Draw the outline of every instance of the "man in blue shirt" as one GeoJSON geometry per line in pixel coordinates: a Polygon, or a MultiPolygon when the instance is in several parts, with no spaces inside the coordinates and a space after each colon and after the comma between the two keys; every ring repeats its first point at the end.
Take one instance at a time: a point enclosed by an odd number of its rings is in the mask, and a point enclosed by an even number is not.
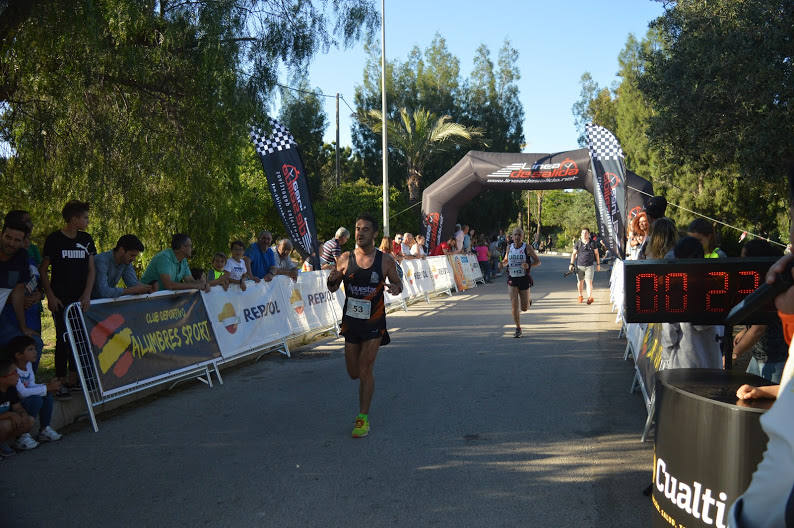
{"type": "Polygon", "coordinates": [[[256,242],[251,244],[247,249],[244,254],[250,261],[252,274],[256,277],[268,281],[272,280],[273,276],[270,272],[271,267],[276,266],[276,257],[273,250],[270,246],[272,242],[272,234],[266,230],[262,230],[259,234],[256,242]]]}
{"type": "Polygon", "coordinates": [[[11,222],[4,224],[0,238],[0,288],[11,290],[0,306],[2,310],[0,317],[0,343],[4,344],[12,338],[18,335],[25,335],[32,336],[36,333],[27,326],[24,314],[24,307],[25,285],[28,281],[30,275],[27,253],[23,248],[23,243],[27,232],[24,224],[11,222]]]}
{"type": "Polygon", "coordinates": [[[121,236],[113,250],[104,252],[95,257],[96,277],[92,292],[92,299],[109,298],[114,298],[124,295],[130,295],[151,293],[154,288],[150,285],[140,283],[133,268],[132,264],[144,249],[142,242],[135,235],[128,234],[121,236]],[[117,288],[120,278],[124,281],[125,288],[117,288]]]}

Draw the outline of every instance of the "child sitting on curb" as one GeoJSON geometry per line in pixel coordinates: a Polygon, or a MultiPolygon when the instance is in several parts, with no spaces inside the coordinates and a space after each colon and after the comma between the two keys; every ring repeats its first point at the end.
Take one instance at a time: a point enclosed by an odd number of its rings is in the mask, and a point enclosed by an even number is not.
{"type": "Polygon", "coordinates": [[[24,335],[13,338],[7,345],[7,351],[17,368],[18,379],[16,387],[22,406],[31,417],[39,419],[39,426],[38,442],[46,442],[59,440],[63,437],[50,426],[53,411],[53,393],[59,389],[61,385],[60,380],[54,379],[47,384],[37,384],[32,366],[37,354],[34,339],[24,335]]]}
{"type": "Polygon", "coordinates": [[[14,448],[21,450],[34,449],[39,444],[28,434],[36,421],[27,414],[20,403],[20,399],[16,389],[18,373],[14,363],[6,359],[0,359],[0,453],[3,457],[13,455],[14,451],[6,444],[11,441],[14,448]]]}

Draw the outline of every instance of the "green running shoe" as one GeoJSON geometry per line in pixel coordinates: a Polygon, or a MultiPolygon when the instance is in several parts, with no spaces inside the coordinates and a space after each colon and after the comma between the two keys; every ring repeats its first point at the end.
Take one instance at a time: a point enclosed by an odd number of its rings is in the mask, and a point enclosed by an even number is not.
{"type": "Polygon", "coordinates": [[[357,416],[355,420],[355,424],[352,433],[352,438],[359,438],[366,437],[368,434],[370,429],[370,425],[368,417],[357,416]]]}

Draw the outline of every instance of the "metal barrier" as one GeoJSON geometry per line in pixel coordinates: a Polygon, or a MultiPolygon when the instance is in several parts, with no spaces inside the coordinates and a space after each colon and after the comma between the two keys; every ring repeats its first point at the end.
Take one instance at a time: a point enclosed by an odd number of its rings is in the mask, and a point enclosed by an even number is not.
{"type": "Polygon", "coordinates": [[[220,359],[191,366],[156,377],[147,379],[111,393],[103,393],[99,381],[96,364],[91,349],[91,344],[80,303],[72,303],[65,309],[65,320],[69,342],[75,357],[78,374],[87,406],[89,418],[94,432],[99,432],[94,408],[110,401],[119,399],[155,386],[195,378],[212,388],[211,368],[215,371],[219,382],[223,384],[218,367],[220,359]]]}

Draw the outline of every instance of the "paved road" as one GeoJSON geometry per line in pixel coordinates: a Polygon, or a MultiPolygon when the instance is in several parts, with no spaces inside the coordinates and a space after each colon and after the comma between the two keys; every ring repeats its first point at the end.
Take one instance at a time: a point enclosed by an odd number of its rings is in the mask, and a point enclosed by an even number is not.
{"type": "Polygon", "coordinates": [[[576,303],[573,278],[562,279],[568,257],[543,257],[543,265],[534,272],[533,307],[522,316],[525,338],[514,339],[504,279],[466,293],[418,304],[388,317],[393,342],[381,350],[376,365],[376,392],[371,413],[372,431],[366,440],[349,438],[357,406],[357,385],[346,377],[340,341],[329,341],[299,351],[292,360],[273,357],[225,371],[224,385],[210,389],[196,382],[100,418],[100,433],[78,425],[61,441],[0,462],[0,526],[237,526],[535,526],[554,527],[649,526],[651,502],[640,494],[650,478],[652,445],[638,442],[645,415],[640,396],[628,394],[632,367],[621,359],[626,341],[619,339],[608,301],[608,271],[597,274],[596,302],[590,306],[576,303]]]}

